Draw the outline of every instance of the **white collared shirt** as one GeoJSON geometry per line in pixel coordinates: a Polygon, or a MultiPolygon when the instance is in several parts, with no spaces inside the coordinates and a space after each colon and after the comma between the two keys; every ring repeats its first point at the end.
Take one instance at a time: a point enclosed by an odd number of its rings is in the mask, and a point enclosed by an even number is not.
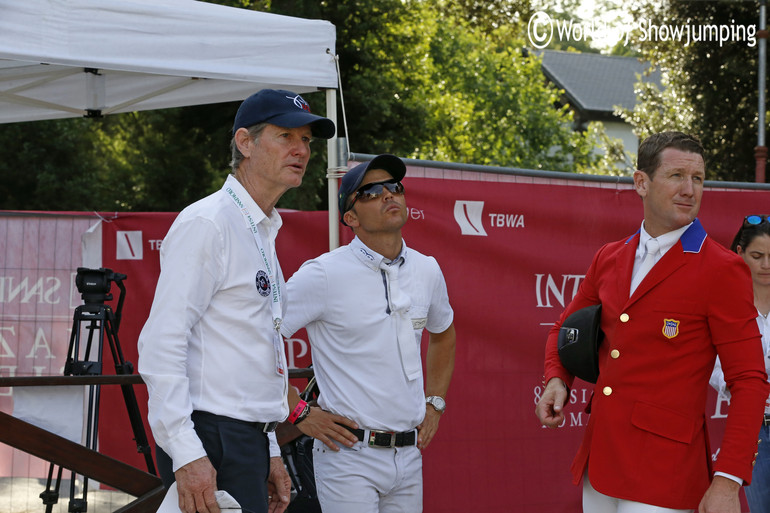
{"type": "MultiPolygon", "coordinates": [[[[288,337],[306,326],[313,353],[314,370],[320,390],[319,403],[322,408],[355,420],[362,428],[401,431],[412,429],[422,422],[425,412],[425,400],[422,375],[412,381],[406,378],[398,348],[396,321],[389,311],[387,274],[379,268],[383,257],[355,238],[351,243],[307,262],[287,282],[288,303],[281,333],[288,337]]],[[[414,328],[415,342],[419,347],[423,329],[438,334],[448,329],[453,320],[453,312],[449,303],[445,281],[436,260],[407,247],[404,242],[401,256],[404,260],[399,269],[399,290],[411,300],[407,314],[414,328]]]]}
{"type": "MultiPolygon", "coordinates": [[[[659,244],[659,255],[657,256],[656,263],[676,244],[684,233],[693,223],[691,223],[678,229],[661,235],[655,238],[659,244]]],[[[639,243],[636,251],[632,276],[635,274],[645,255],[645,248],[648,241],[652,238],[644,228],[644,221],[642,221],[640,232],[639,243]]],[[[644,278],[642,276],[639,281],[644,278]]]]}
{"type": "Polygon", "coordinates": [[[276,270],[279,287],[285,287],[275,253],[274,242],[282,222],[275,208],[267,218],[238,181],[230,174],[222,189],[184,209],[173,223],[161,246],[161,271],[150,315],[139,337],[139,370],[149,389],[149,421],[155,441],[172,457],[174,470],[206,454],[194,430],[190,415],[194,409],[247,421],[265,422],[280,421],[287,417],[288,409],[286,398],[287,378],[277,374],[271,307],[271,294],[257,291],[257,274],[266,270],[254,239],[239,209],[225,191],[228,186],[241,198],[257,224],[263,245],[276,270]]]}

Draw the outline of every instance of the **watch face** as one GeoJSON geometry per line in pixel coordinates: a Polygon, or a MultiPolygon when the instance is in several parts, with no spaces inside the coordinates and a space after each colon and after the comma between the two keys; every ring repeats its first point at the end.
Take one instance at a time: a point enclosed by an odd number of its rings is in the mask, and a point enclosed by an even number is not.
{"type": "Polygon", "coordinates": [[[444,399],[438,396],[431,396],[428,401],[437,411],[442,412],[445,410],[446,406],[444,399]]]}

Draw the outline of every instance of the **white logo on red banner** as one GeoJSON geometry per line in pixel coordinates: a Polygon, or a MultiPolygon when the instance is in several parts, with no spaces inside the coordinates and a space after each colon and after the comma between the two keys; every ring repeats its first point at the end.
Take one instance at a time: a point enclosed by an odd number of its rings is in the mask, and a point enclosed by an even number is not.
{"type": "Polygon", "coordinates": [[[143,259],[143,254],[142,231],[116,231],[116,260],[139,260],[143,259]]]}
{"type": "Polygon", "coordinates": [[[482,218],[484,203],[483,201],[467,201],[457,200],[454,209],[454,213],[455,219],[461,229],[461,234],[466,235],[487,236],[482,223],[482,218]]]}

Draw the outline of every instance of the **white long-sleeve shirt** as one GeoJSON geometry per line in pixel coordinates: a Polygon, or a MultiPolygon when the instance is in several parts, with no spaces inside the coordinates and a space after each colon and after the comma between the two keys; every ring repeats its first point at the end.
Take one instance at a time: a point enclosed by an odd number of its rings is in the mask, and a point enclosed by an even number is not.
{"type": "MultiPolygon", "coordinates": [[[[245,204],[257,224],[263,246],[277,274],[277,281],[283,291],[284,281],[275,256],[274,242],[282,221],[275,209],[268,218],[231,174],[221,190],[189,206],[180,213],[163,241],[160,254],[161,270],[151,312],[138,340],[139,356],[138,369],[147,385],[149,394],[149,423],[155,440],[173,459],[173,470],[206,455],[201,442],[194,430],[190,416],[193,409],[253,422],[282,421],[289,414],[286,400],[287,376],[276,373],[276,352],[273,340],[272,294],[264,290],[266,270],[253,236],[240,210],[225,191],[229,186],[245,204]]],[[[278,445],[271,437],[271,456],[278,445]]],[[[280,356],[286,370],[285,355],[281,349],[280,356]]]]}

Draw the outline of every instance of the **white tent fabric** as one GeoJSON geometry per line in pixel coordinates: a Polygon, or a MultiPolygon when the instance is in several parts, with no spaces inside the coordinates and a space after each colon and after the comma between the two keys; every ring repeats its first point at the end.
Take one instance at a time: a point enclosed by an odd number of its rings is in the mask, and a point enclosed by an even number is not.
{"type": "Polygon", "coordinates": [[[264,87],[288,89],[300,93],[338,87],[334,59],[336,34],[334,25],[326,21],[301,19],[189,0],[0,0],[0,123],[95,115],[239,100],[264,87]]]}

